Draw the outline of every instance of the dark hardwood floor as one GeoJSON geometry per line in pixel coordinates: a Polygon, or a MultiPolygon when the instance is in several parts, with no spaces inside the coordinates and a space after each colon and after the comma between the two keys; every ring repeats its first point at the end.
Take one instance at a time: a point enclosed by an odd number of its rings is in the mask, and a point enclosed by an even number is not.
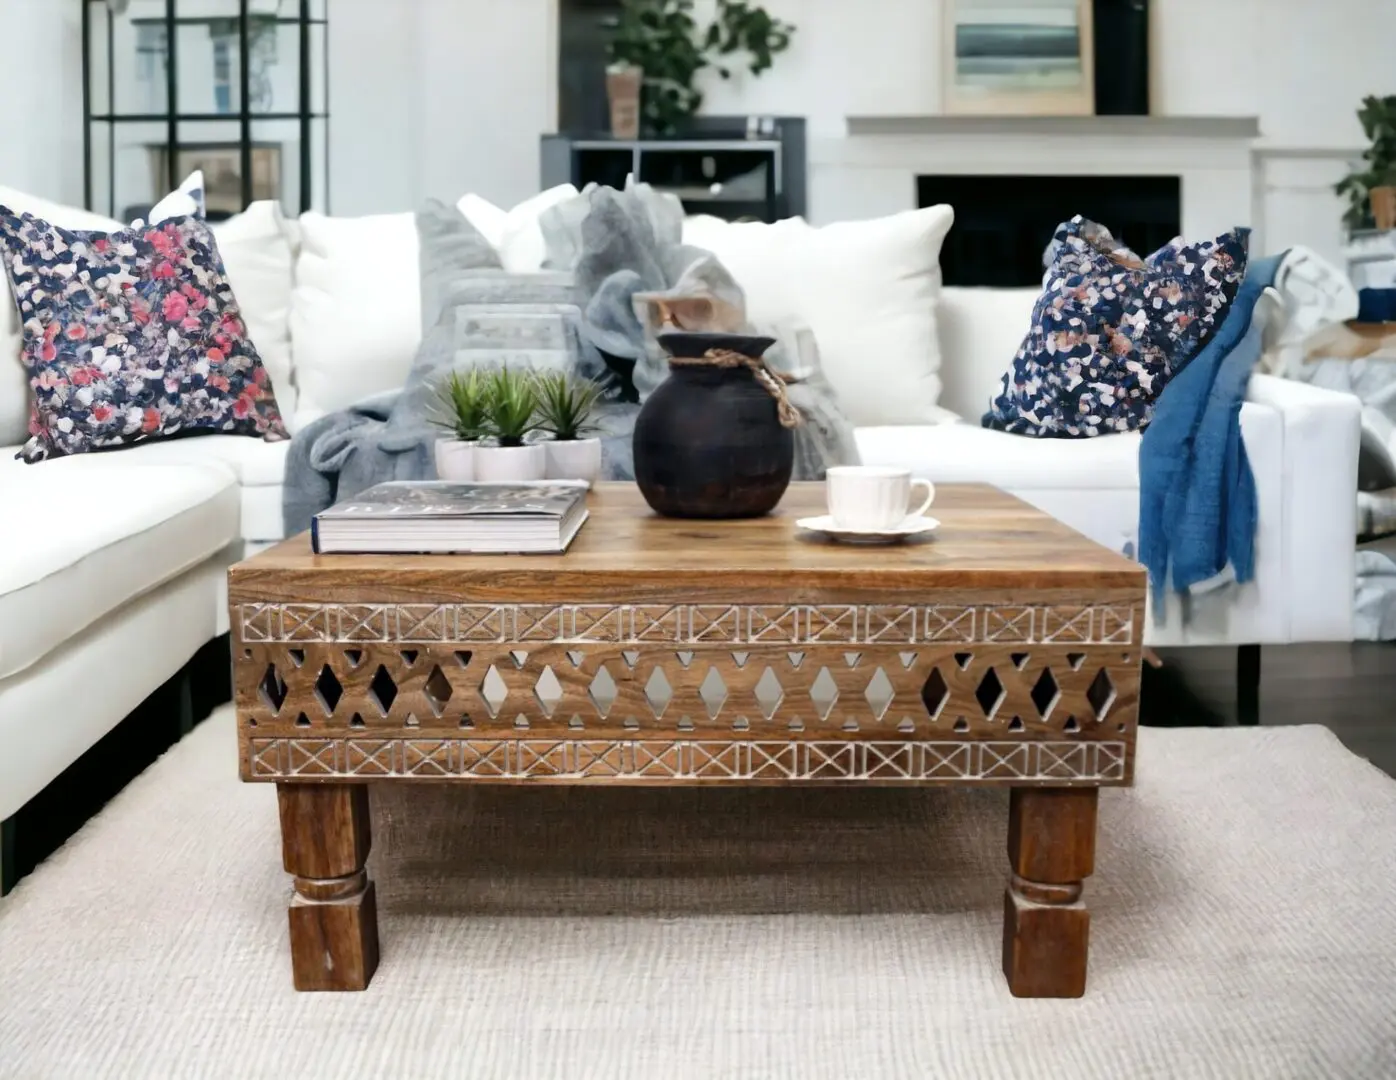
{"type": "MultiPolygon", "coordinates": [[[[1260,724],[1267,726],[1316,723],[1327,726],[1352,750],[1396,778],[1396,643],[1365,643],[1267,646],[1261,652],[1260,724]]],[[[1237,650],[1233,648],[1159,650],[1165,665],[1163,672],[1152,674],[1146,681],[1143,700],[1145,722],[1172,725],[1237,723],[1236,673],[1237,650]]]]}

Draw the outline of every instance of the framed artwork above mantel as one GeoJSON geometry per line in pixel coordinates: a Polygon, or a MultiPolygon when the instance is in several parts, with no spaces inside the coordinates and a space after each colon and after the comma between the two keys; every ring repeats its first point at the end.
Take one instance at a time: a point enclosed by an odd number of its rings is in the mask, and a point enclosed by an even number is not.
{"type": "Polygon", "coordinates": [[[943,0],[944,22],[942,35],[943,113],[954,115],[1034,115],[1071,116],[1095,114],[1094,30],[1092,0],[943,0]]]}

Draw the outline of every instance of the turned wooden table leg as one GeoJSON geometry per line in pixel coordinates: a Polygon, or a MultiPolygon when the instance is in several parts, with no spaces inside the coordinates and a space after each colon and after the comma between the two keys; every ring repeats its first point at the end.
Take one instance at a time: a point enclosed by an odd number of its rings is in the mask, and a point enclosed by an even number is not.
{"type": "Polygon", "coordinates": [[[1090,915],[1081,900],[1082,880],[1093,872],[1098,788],[1014,788],[1011,794],[1008,851],[1011,873],[1005,896],[1003,967],[1012,994],[1019,997],[1081,997],[1085,992],[1090,915]]]}
{"type": "Polygon", "coordinates": [[[379,957],[375,892],[364,868],[371,844],[367,787],[361,785],[277,784],[285,870],[295,878],[289,917],[294,987],[300,991],[366,989],[374,973],[379,957]]]}

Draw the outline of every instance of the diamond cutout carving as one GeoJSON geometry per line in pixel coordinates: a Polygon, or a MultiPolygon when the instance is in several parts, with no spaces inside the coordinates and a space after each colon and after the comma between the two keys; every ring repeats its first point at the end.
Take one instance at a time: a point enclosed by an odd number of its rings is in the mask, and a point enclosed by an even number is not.
{"type": "Polygon", "coordinates": [[[1097,674],[1087,691],[1086,696],[1095,713],[1097,721],[1103,721],[1106,717],[1116,698],[1116,691],[1106,671],[1102,668],[1097,674]]]}
{"type": "Polygon", "coordinates": [[[1044,721],[1049,719],[1052,711],[1060,697],[1060,689],[1050,669],[1044,669],[1031,691],[1031,697],[1040,715],[1044,721]]]}
{"type": "Polygon", "coordinates": [[[603,664],[589,685],[588,693],[598,711],[603,718],[607,716],[615,702],[618,692],[616,684],[607,667],[603,664]]]}
{"type": "Polygon", "coordinates": [[[405,649],[400,651],[400,655],[404,662],[409,666],[415,665],[420,654],[418,650],[414,649],[405,649]]]}
{"type": "Polygon", "coordinates": [[[463,668],[470,664],[473,654],[469,651],[458,650],[454,652],[454,656],[458,665],[463,668]]]}
{"type": "Polygon", "coordinates": [[[864,696],[873,710],[876,719],[881,720],[890,706],[895,696],[895,692],[892,682],[882,667],[878,667],[875,672],[865,692],[864,696]]]}
{"type": "Polygon", "coordinates": [[[288,649],[288,655],[296,667],[301,667],[304,663],[305,657],[305,653],[303,649],[296,648],[288,649]]]}
{"type": "Polygon", "coordinates": [[[1083,665],[1086,658],[1084,653],[1068,653],[1066,659],[1072,670],[1079,671],[1083,665]]]}
{"type": "Polygon", "coordinates": [[[383,665],[379,665],[369,686],[369,696],[385,718],[388,714],[398,691],[396,684],[387,670],[383,665]]]}
{"type": "Polygon", "coordinates": [[[437,717],[441,716],[455,689],[439,665],[434,665],[423,687],[423,692],[437,717]]]}
{"type": "Polygon", "coordinates": [[[1016,669],[1021,670],[1024,668],[1029,658],[1028,653],[1016,653],[1010,654],[1010,660],[1016,669]]]}
{"type": "Polygon", "coordinates": [[[749,653],[744,651],[732,652],[732,659],[739,669],[744,668],[749,658],[749,653]]]}
{"type": "Polygon", "coordinates": [[[640,654],[638,651],[630,650],[622,652],[622,657],[626,665],[633,670],[639,662],[640,654]]]}
{"type": "Polygon", "coordinates": [[[517,668],[522,669],[526,663],[529,655],[526,650],[513,650],[509,654],[517,668]]]}
{"type": "Polygon", "coordinates": [[[836,682],[826,666],[822,668],[812,684],[809,693],[821,720],[827,720],[838,699],[838,690],[836,682]]]}
{"type": "Polygon", "coordinates": [[[805,653],[796,651],[787,653],[788,660],[793,668],[798,669],[804,661],[805,653]]]}
{"type": "Polygon", "coordinates": [[[534,694],[545,714],[551,717],[564,695],[564,690],[551,666],[545,666],[534,686],[534,694]]]}
{"type": "Polygon", "coordinates": [[[328,664],[323,667],[315,682],[315,694],[320,704],[327,716],[332,715],[343,693],[341,684],[328,664]]]}
{"type": "Polygon", "coordinates": [[[269,664],[258,686],[259,693],[265,706],[275,712],[279,712],[287,696],[287,689],[274,664],[269,664]]]}
{"type": "Polygon", "coordinates": [[[931,720],[936,720],[949,695],[949,689],[938,668],[933,668],[922,687],[921,698],[931,720]]]}
{"type": "Polygon", "coordinates": [[[355,668],[359,667],[363,660],[364,654],[362,650],[354,648],[344,650],[343,654],[350,664],[351,668],[355,668]]]}
{"type": "Polygon", "coordinates": [[[975,696],[986,717],[992,720],[1005,695],[1005,691],[995,671],[991,667],[981,681],[975,692],[975,696]]]}
{"type": "Polygon", "coordinates": [[[699,696],[703,701],[711,719],[716,719],[728,696],[728,688],[720,673],[715,667],[710,667],[699,687],[699,696]]]}
{"type": "Polygon", "coordinates": [[[913,665],[917,658],[916,652],[903,652],[899,654],[899,658],[904,668],[909,670],[913,665]]]}
{"type": "Polygon", "coordinates": [[[656,717],[662,717],[673,696],[672,688],[661,668],[656,667],[645,685],[644,691],[647,700],[656,717]]]}
{"type": "Polygon", "coordinates": [[[695,654],[691,651],[680,651],[675,654],[681,666],[686,669],[691,665],[695,654]]]}
{"type": "Polygon", "coordinates": [[[778,677],[772,668],[767,667],[758,681],[754,689],[756,699],[765,719],[770,720],[778,709],[783,699],[784,691],[778,677]]]}
{"type": "Polygon", "coordinates": [[[967,670],[973,658],[972,654],[967,652],[959,652],[954,655],[955,662],[963,670],[967,670]]]}
{"type": "Polygon", "coordinates": [[[488,668],[480,688],[480,694],[491,716],[497,716],[508,694],[508,687],[496,666],[492,665],[488,668]]]}
{"type": "Polygon", "coordinates": [[[847,652],[843,654],[845,662],[849,668],[856,668],[861,660],[861,653],[857,652],[847,652]]]}

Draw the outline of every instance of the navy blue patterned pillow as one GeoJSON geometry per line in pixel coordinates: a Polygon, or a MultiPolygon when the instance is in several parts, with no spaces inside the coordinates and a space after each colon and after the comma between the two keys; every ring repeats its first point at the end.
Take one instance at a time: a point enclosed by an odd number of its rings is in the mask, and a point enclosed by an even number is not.
{"type": "Polygon", "coordinates": [[[286,437],[267,374],[246,330],[209,226],[194,216],[109,233],[66,230],[0,206],[0,257],[11,280],[23,330],[23,352],[33,394],[29,439],[19,455],[29,462],[195,431],[244,434],[273,439],[286,437]]]}
{"type": "Polygon", "coordinates": [[[1032,325],[983,421],[984,426],[1020,434],[1053,437],[1082,437],[1141,429],[1149,423],[1153,405],[1167,381],[1191,359],[1221,323],[1246,271],[1248,229],[1238,229],[1203,243],[1185,244],[1178,239],[1144,260],[1117,242],[1105,228],[1078,216],[1058,228],[1053,240],[1042,294],[1034,308],[1032,325]]]}

